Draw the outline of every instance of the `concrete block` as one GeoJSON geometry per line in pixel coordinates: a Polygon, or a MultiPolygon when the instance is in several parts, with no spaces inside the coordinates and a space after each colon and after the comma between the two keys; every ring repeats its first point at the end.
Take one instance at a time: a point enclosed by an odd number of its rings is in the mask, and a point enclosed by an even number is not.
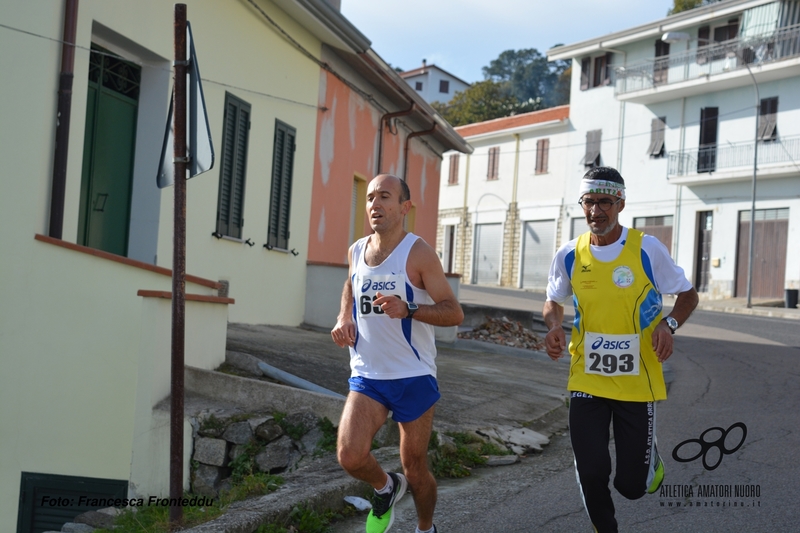
{"type": "Polygon", "coordinates": [[[193,459],[198,462],[206,465],[219,466],[225,466],[227,458],[227,449],[228,445],[226,441],[222,439],[206,438],[198,438],[195,443],[193,459]]]}
{"type": "Polygon", "coordinates": [[[220,480],[221,476],[221,469],[217,467],[201,464],[192,474],[192,492],[198,495],[207,497],[216,498],[218,495],[216,487],[220,480]]]}

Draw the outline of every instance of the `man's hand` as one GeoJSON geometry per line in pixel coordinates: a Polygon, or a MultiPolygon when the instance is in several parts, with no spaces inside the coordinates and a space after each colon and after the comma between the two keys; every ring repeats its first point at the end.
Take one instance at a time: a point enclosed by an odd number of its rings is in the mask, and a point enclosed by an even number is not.
{"type": "Polygon", "coordinates": [[[560,325],[551,329],[550,329],[546,335],[545,340],[546,350],[549,357],[555,361],[559,359],[564,355],[564,351],[566,348],[566,337],[563,329],[560,325]]]}
{"type": "Polygon", "coordinates": [[[373,300],[373,306],[379,306],[388,317],[395,319],[402,319],[407,317],[408,313],[408,307],[407,303],[395,295],[384,296],[380,292],[376,292],[376,300],[373,300]]]}
{"type": "Polygon", "coordinates": [[[334,328],[332,329],[331,334],[333,340],[339,347],[354,346],[355,340],[356,328],[350,316],[344,318],[340,318],[334,328]]]}
{"type": "Polygon", "coordinates": [[[662,320],[659,323],[653,331],[652,336],[653,347],[656,352],[657,358],[660,363],[662,363],[670,357],[673,351],[673,335],[666,322],[662,320]]]}

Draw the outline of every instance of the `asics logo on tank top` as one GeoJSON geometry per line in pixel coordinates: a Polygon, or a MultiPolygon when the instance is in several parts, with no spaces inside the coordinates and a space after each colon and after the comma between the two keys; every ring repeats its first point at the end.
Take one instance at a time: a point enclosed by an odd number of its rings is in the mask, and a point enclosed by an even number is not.
{"type": "Polygon", "coordinates": [[[361,289],[361,293],[366,292],[369,290],[375,291],[388,290],[396,290],[396,281],[374,281],[368,278],[364,280],[361,289]]]}

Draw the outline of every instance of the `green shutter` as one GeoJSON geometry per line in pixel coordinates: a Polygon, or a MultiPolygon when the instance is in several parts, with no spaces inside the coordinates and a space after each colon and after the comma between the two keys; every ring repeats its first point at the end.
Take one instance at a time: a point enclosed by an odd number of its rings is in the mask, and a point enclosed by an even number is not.
{"type": "Polygon", "coordinates": [[[241,239],[243,223],[243,213],[245,190],[245,182],[251,105],[230,94],[226,93],[225,111],[223,133],[217,217],[217,233],[241,239]]]}
{"type": "Polygon", "coordinates": [[[270,201],[268,236],[267,241],[268,246],[280,249],[287,250],[290,233],[289,229],[293,167],[296,132],[294,128],[280,121],[276,120],[273,154],[273,165],[270,201]]]}

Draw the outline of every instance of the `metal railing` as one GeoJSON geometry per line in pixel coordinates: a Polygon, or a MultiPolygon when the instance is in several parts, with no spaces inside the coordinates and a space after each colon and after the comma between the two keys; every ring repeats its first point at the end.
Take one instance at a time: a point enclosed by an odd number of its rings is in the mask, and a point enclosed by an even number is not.
{"type": "Polygon", "coordinates": [[[745,68],[745,64],[763,64],[800,56],[800,24],[779,29],[773,33],[746,39],[734,39],[705,46],[695,47],[685,52],[662,57],[614,69],[615,94],[619,95],[671,84],[745,68]]]}
{"type": "MultiPolygon", "coordinates": [[[[755,143],[751,141],[742,143],[706,146],[680,152],[669,152],[668,177],[677,177],[740,168],[753,168],[754,149],[755,143]]],[[[800,174],[800,137],[785,137],[772,140],[759,141],[757,167],[773,164],[786,163],[793,164],[800,174]]]]}

